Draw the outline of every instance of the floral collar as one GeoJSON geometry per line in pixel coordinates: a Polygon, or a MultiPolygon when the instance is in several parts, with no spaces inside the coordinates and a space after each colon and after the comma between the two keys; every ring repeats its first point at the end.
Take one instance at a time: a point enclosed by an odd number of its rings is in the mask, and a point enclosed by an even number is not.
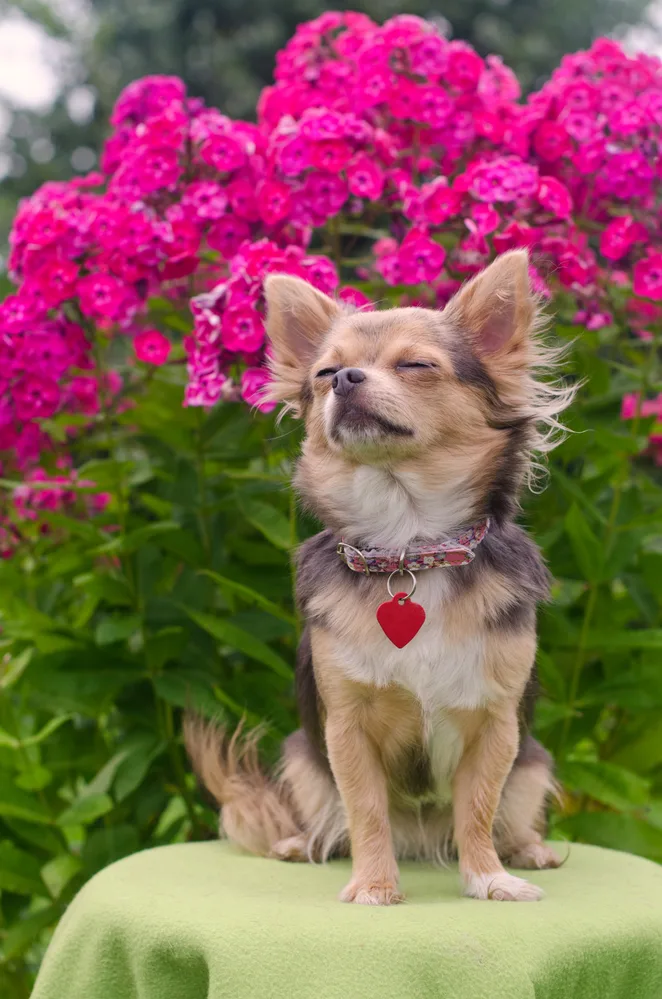
{"type": "Polygon", "coordinates": [[[337,553],[351,571],[367,574],[376,573],[413,572],[440,567],[454,567],[468,564],[475,558],[475,550],[487,534],[490,526],[489,518],[485,518],[460,532],[456,537],[436,543],[415,544],[400,551],[376,548],[361,550],[349,544],[342,539],[337,545],[337,553]]]}

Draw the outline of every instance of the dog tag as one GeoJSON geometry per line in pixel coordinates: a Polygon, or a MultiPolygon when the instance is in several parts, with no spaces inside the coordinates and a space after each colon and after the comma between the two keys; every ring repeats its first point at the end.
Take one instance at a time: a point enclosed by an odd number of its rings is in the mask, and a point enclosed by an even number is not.
{"type": "Polygon", "coordinates": [[[402,648],[412,641],[419,631],[425,621],[426,615],[423,607],[409,599],[406,593],[402,592],[396,594],[389,600],[384,602],[378,607],[376,616],[379,624],[388,639],[398,648],[402,648]]]}

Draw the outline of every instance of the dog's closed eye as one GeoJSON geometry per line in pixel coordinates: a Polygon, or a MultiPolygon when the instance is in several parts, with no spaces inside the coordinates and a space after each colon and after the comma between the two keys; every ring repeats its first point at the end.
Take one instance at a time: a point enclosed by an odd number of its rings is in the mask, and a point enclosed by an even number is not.
{"type": "Polygon", "coordinates": [[[318,371],[315,376],[317,378],[325,377],[335,375],[340,369],[339,365],[335,367],[330,367],[324,368],[318,371]]]}
{"type": "Polygon", "coordinates": [[[433,369],[437,366],[433,362],[419,361],[399,361],[396,366],[397,369],[433,369]]]}

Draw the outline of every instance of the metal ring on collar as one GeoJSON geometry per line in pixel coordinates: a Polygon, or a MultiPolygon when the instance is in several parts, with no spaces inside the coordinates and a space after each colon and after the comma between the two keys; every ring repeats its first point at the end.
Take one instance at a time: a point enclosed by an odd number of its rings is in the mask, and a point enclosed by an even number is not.
{"type": "Polygon", "coordinates": [[[348,549],[358,555],[362,562],[365,574],[370,576],[370,571],[365,556],[361,550],[345,542],[342,541],[337,544],[337,553],[342,557],[344,556],[347,565],[347,559],[346,550],[348,549]]]}
{"type": "MultiPolygon", "coordinates": [[[[412,587],[409,593],[404,598],[405,601],[411,598],[416,590],[417,582],[415,575],[410,569],[406,568],[403,571],[408,573],[412,580],[412,587]]],[[[401,573],[400,569],[395,569],[389,576],[387,580],[387,590],[391,598],[396,597],[391,588],[391,581],[393,576],[402,574],[401,573]]]]}

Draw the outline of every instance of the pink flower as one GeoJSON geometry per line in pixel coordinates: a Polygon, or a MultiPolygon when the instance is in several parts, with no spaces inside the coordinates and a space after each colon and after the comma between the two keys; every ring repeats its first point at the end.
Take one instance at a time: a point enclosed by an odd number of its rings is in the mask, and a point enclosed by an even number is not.
{"type": "Polygon", "coordinates": [[[275,403],[264,399],[264,391],[270,380],[268,372],[263,368],[253,368],[248,368],[242,373],[241,380],[241,396],[250,406],[254,406],[263,413],[271,412],[275,407],[275,403]]]}
{"type": "Polygon", "coordinates": [[[135,308],[137,304],[135,293],[122,281],[110,274],[97,272],[88,275],[80,280],[78,284],[78,292],[80,307],[83,314],[91,319],[121,321],[127,318],[135,308]]]}
{"type": "Polygon", "coordinates": [[[319,289],[327,294],[331,294],[336,288],[339,282],[337,271],[335,265],[327,258],[323,256],[309,256],[301,260],[305,278],[319,289]]]}
{"type": "Polygon", "coordinates": [[[636,295],[655,300],[662,300],[662,252],[652,252],[645,258],[637,262],[634,267],[633,289],[636,295]]]}
{"type": "Polygon", "coordinates": [[[366,154],[358,154],[346,168],[346,173],[349,191],[358,197],[362,197],[372,201],[377,201],[381,196],[384,185],[384,174],[380,167],[366,154]]]}
{"type": "Polygon", "coordinates": [[[28,374],[13,386],[13,396],[17,419],[26,420],[52,417],[58,409],[61,396],[57,383],[50,379],[39,374],[28,374]]]}
{"type": "Polygon", "coordinates": [[[143,331],[136,335],[133,342],[134,349],[137,359],[143,362],[157,366],[161,366],[167,362],[172,346],[169,340],[161,333],[155,329],[143,331]]]}
{"type": "Polygon", "coordinates": [[[444,75],[445,79],[451,86],[466,93],[476,91],[483,69],[483,61],[469,45],[460,41],[453,41],[447,47],[447,68],[444,75]]]}
{"type": "Polygon", "coordinates": [[[611,260],[619,260],[627,253],[636,242],[647,240],[647,233],[645,227],[639,223],[635,222],[631,215],[627,215],[612,220],[600,235],[600,250],[603,256],[611,260]]]}
{"type": "Polygon", "coordinates": [[[502,202],[519,201],[536,194],[539,182],[537,169],[516,157],[507,156],[498,158],[478,165],[472,172],[471,191],[480,201],[493,202],[498,201],[502,202]]]}
{"type": "Polygon", "coordinates": [[[74,297],[79,271],[78,265],[70,260],[64,259],[56,256],[45,263],[36,273],[33,279],[35,285],[48,307],[54,307],[69,299],[74,297]]]}
{"type": "Polygon", "coordinates": [[[461,204],[461,194],[449,186],[444,178],[438,178],[429,184],[423,186],[421,191],[422,197],[422,206],[424,217],[430,224],[440,225],[459,212],[461,204]]]}
{"type": "Polygon", "coordinates": [[[235,216],[228,215],[218,221],[209,231],[207,235],[207,241],[212,249],[218,250],[224,258],[228,259],[236,253],[243,242],[250,237],[250,228],[245,221],[235,216]]]}
{"type": "Polygon", "coordinates": [[[312,143],[299,135],[295,135],[281,146],[276,153],[276,162],[283,175],[290,177],[298,176],[311,165],[312,143]]]}
{"type": "Polygon", "coordinates": [[[198,181],[191,184],[184,192],[181,199],[182,207],[193,214],[198,221],[205,221],[218,219],[224,214],[228,201],[227,195],[221,186],[213,181],[198,181]]]}
{"type": "Polygon", "coordinates": [[[313,144],[311,151],[311,163],[320,170],[326,170],[332,173],[339,173],[347,164],[352,157],[353,153],[352,147],[347,142],[337,139],[328,139],[313,144]]]}
{"type": "Polygon", "coordinates": [[[221,134],[210,136],[200,149],[200,155],[203,161],[222,173],[231,173],[244,165],[246,158],[244,150],[238,141],[230,135],[221,134]]]}
{"type": "Polygon", "coordinates": [[[290,213],[291,207],[291,194],[290,189],[286,184],[271,180],[265,180],[260,183],[257,189],[257,204],[263,221],[269,225],[274,225],[286,219],[290,213]]]}
{"type": "Polygon", "coordinates": [[[398,254],[398,260],[402,279],[405,283],[414,284],[432,281],[438,278],[444,263],[446,254],[442,247],[425,236],[410,238],[411,234],[403,243],[398,254]]]}
{"type": "Polygon", "coordinates": [[[338,296],[340,300],[363,311],[374,311],[374,304],[371,299],[360,290],[351,286],[345,286],[339,291],[338,296]]]}
{"type": "Polygon", "coordinates": [[[621,419],[626,420],[635,418],[638,412],[644,418],[654,417],[657,419],[662,419],[662,394],[660,394],[654,399],[649,399],[642,402],[638,393],[630,393],[623,397],[621,409],[621,419]]]}
{"type": "Polygon", "coordinates": [[[264,331],[262,319],[259,313],[248,305],[227,309],[222,318],[222,342],[224,347],[231,352],[237,352],[254,353],[262,347],[264,340],[264,331]]]}
{"type": "Polygon", "coordinates": [[[542,207],[546,209],[559,218],[568,218],[572,212],[572,197],[566,186],[554,177],[544,176],[539,178],[538,199],[542,207]]]}
{"type": "Polygon", "coordinates": [[[563,125],[554,121],[545,121],[537,128],[533,138],[533,145],[536,153],[543,161],[554,161],[559,159],[568,152],[571,146],[567,132],[563,125]]]}
{"type": "MultiPolygon", "coordinates": [[[[471,219],[475,224],[477,231],[484,235],[494,232],[499,226],[501,219],[497,211],[490,205],[483,203],[478,203],[471,206],[471,219]]],[[[465,220],[468,226],[470,220],[465,220]]]]}
{"type": "Polygon", "coordinates": [[[244,179],[239,179],[234,181],[227,186],[226,191],[231,205],[236,215],[248,221],[255,222],[260,219],[260,213],[256,198],[255,185],[244,179]]]}

